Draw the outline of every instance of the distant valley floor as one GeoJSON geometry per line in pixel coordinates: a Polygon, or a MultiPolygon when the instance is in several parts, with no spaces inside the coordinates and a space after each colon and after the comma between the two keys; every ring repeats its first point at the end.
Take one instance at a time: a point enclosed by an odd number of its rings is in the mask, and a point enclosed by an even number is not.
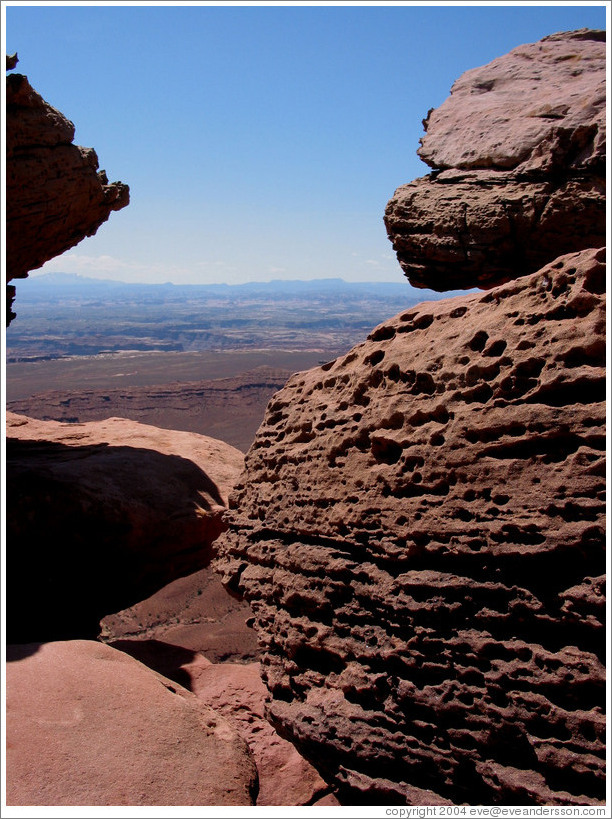
{"type": "Polygon", "coordinates": [[[59,274],[48,274],[18,283],[17,315],[7,332],[6,398],[8,410],[44,420],[80,422],[118,416],[165,428],[195,432],[222,439],[246,452],[252,442],[270,398],[294,372],[306,370],[346,353],[379,323],[425,299],[441,297],[429,291],[416,292],[405,283],[350,283],[337,279],[274,282],[236,286],[131,285],[59,274]]]}
{"type": "Polygon", "coordinates": [[[76,423],[117,416],[164,428],[195,432],[223,440],[244,452],[249,448],[262,419],[268,402],[294,372],[309,368],[329,359],[320,352],[275,351],[221,353],[155,353],[64,359],[53,361],[11,364],[7,365],[7,410],[34,418],[76,423]]]}

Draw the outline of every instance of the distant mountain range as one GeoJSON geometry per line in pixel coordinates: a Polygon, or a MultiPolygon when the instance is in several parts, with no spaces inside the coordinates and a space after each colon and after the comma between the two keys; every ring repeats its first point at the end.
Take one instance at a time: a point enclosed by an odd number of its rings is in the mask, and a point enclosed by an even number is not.
{"type": "Polygon", "coordinates": [[[351,282],[338,278],[325,278],[309,280],[283,280],[277,279],[266,282],[254,282],[242,284],[217,284],[131,283],[108,279],[101,279],[61,272],[54,272],[32,277],[18,284],[17,305],[21,302],[63,298],[69,295],[82,298],[104,296],[121,297],[168,298],[173,300],[184,298],[229,298],[236,297],[241,300],[251,297],[273,300],[312,295],[377,298],[400,298],[409,304],[417,301],[432,300],[454,295],[454,293],[438,293],[434,291],[414,289],[408,282],[351,282]]]}
{"type": "Polygon", "coordinates": [[[449,296],[426,290],[416,290],[407,283],[373,282],[348,282],[338,278],[307,280],[278,280],[235,285],[221,284],[147,284],[98,279],[58,272],[38,276],[17,285],[16,317],[7,332],[7,357],[9,362],[73,356],[88,356],[125,351],[198,352],[217,350],[317,350],[332,358],[364,339],[377,324],[421,302],[449,296]]]}

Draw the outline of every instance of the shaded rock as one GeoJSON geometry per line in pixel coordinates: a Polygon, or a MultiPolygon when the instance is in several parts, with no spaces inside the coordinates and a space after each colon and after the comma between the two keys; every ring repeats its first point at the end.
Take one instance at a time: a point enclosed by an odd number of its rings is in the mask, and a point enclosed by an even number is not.
{"type": "MultiPolygon", "coordinates": [[[[98,170],[98,157],[93,149],[73,145],[74,125],[62,114],[50,105],[32,88],[24,74],[9,74],[6,79],[6,260],[7,281],[26,277],[28,272],[79,243],[84,237],[93,235],[112,211],[121,209],[129,203],[129,187],[121,182],[109,183],[104,170],[98,170]]],[[[11,284],[7,291],[7,325],[15,315],[11,308],[16,289],[11,284]]],[[[13,68],[17,60],[7,59],[7,69],[13,68]]]]}
{"type": "MultiPolygon", "coordinates": [[[[248,604],[228,594],[217,574],[206,568],[171,582],[145,600],[136,603],[127,609],[108,615],[102,619],[100,639],[113,644],[131,653],[125,644],[133,642],[155,643],[157,648],[180,648],[203,654],[210,662],[253,661],[260,655],[254,630],[246,624],[253,617],[248,604]]],[[[133,654],[148,666],[152,664],[140,654],[133,654]]],[[[168,671],[161,671],[168,676],[168,671]]]]}
{"type": "Polygon", "coordinates": [[[341,804],[598,804],[604,797],[605,608],[602,591],[605,557],[605,252],[592,250],[564,256],[537,272],[483,293],[422,304],[377,327],[365,342],[340,359],[292,378],[272,401],[246,460],[245,471],[230,500],[230,530],[219,539],[220,567],[230,588],[250,601],[263,650],[263,677],[272,695],[268,710],[271,721],[340,791],[341,804]]]}
{"type": "Polygon", "coordinates": [[[552,35],[534,44],[524,45],[482,67],[467,71],[452,87],[450,97],[423,122],[427,132],[417,153],[435,172],[398,188],[385,211],[385,224],[402,268],[412,285],[441,291],[458,288],[489,287],[532,272],[562,254],[605,244],[605,32],[583,30],[552,35]]]}
{"type": "Polygon", "coordinates": [[[201,652],[153,640],[118,640],[112,645],[198,695],[202,701],[227,718],[249,745],[258,773],[259,789],[256,804],[293,806],[317,804],[338,805],[338,801],[314,768],[301,756],[293,745],[278,735],[265,717],[265,702],[269,694],[261,679],[259,663],[253,662],[245,664],[233,662],[212,663],[201,652]]]}
{"type": "Polygon", "coordinates": [[[192,433],[168,431],[117,418],[82,424],[66,424],[33,420],[8,413],[6,451],[7,487],[7,572],[10,581],[7,593],[7,639],[10,643],[97,636],[99,619],[146,598],[170,582],[205,567],[213,556],[213,542],[225,527],[222,518],[228,494],[242,468],[243,454],[225,443],[192,433]]]}
{"type": "Polygon", "coordinates": [[[6,804],[30,806],[53,805],[111,806],[116,805],[252,805],[256,791],[256,771],[247,747],[232,725],[191,693],[115,649],[92,641],[74,641],[8,647],[6,686],[7,701],[6,714],[7,748],[6,804]]]}
{"type": "Polygon", "coordinates": [[[264,706],[268,693],[261,679],[259,663],[240,664],[236,663],[221,663],[213,664],[197,655],[190,663],[182,666],[182,671],[190,676],[189,688],[204,702],[227,718],[236,728],[249,745],[258,771],[259,791],[256,804],[295,806],[314,804],[319,798],[329,797],[327,804],[339,804],[317,772],[298,752],[293,745],[276,733],[264,715],[264,706]]]}

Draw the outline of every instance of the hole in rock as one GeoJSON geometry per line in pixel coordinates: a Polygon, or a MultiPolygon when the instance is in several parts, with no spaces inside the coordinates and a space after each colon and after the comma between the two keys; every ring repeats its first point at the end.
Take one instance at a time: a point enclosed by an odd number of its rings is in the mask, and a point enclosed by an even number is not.
{"type": "Polygon", "coordinates": [[[385,352],[382,350],[377,350],[372,353],[365,359],[365,363],[369,364],[372,366],[374,366],[381,362],[385,356],[385,352]]]}
{"type": "Polygon", "coordinates": [[[491,357],[497,357],[501,355],[505,350],[507,346],[507,342],[502,339],[493,342],[483,353],[484,356],[491,357]]]}
{"type": "Polygon", "coordinates": [[[481,330],[476,333],[468,344],[471,349],[476,352],[480,352],[484,349],[489,337],[487,333],[481,330]]]}
{"type": "Polygon", "coordinates": [[[388,340],[392,338],[396,335],[396,330],[392,326],[386,325],[379,328],[370,334],[369,340],[374,341],[379,341],[388,340]]]}

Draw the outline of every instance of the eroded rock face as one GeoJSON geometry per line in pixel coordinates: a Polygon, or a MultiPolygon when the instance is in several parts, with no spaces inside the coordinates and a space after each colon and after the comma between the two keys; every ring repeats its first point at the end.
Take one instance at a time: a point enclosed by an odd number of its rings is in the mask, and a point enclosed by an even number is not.
{"type": "MultiPolygon", "coordinates": [[[[79,243],[83,238],[93,235],[111,213],[129,204],[129,187],[120,181],[109,184],[104,170],[98,170],[98,159],[95,150],[74,145],[74,124],[50,105],[32,88],[24,74],[9,74],[6,79],[7,94],[6,117],[6,257],[7,282],[26,277],[28,272],[79,243]]],[[[14,317],[11,307],[15,294],[15,287],[7,286],[7,325],[14,317]]],[[[13,68],[17,60],[7,61],[7,68],[13,68]]]]}
{"type": "Polygon", "coordinates": [[[459,288],[490,287],[536,270],[560,254],[605,245],[605,32],[583,30],[552,35],[534,44],[524,45],[482,67],[467,71],[453,86],[450,97],[423,122],[427,132],[417,153],[435,172],[397,189],[385,212],[385,224],[399,261],[412,285],[441,291],[459,288]]]}
{"type": "Polygon", "coordinates": [[[121,652],[94,641],[70,641],[8,647],[6,668],[7,804],[15,806],[64,805],[101,806],[124,805],[143,806],[252,805],[257,791],[256,770],[247,746],[233,726],[222,716],[186,690],[121,652]]]}
{"type": "Polygon", "coordinates": [[[242,469],[244,455],[226,443],[192,433],[171,431],[117,418],[80,424],[39,421],[8,413],[6,448],[7,496],[7,572],[11,579],[7,594],[7,642],[24,642],[97,636],[99,619],[142,600],[175,579],[204,568],[211,560],[214,541],[226,527],[222,519],[229,493],[242,469]]]}
{"type": "Polygon", "coordinates": [[[595,804],[604,798],[604,622],[603,574],[605,570],[605,253],[590,250],[561,257],[537,272],[482,293],[418,305],[375,329],[364,343],[339,360],[293,377],[272,401],[246,461],[246,470],[230,501],[230,530],[220,539],[221,567],[227,583],[251,603],[263,651],[264,678],[271,692],[269,719],[340,791],[342,804],[595,804]]]}

